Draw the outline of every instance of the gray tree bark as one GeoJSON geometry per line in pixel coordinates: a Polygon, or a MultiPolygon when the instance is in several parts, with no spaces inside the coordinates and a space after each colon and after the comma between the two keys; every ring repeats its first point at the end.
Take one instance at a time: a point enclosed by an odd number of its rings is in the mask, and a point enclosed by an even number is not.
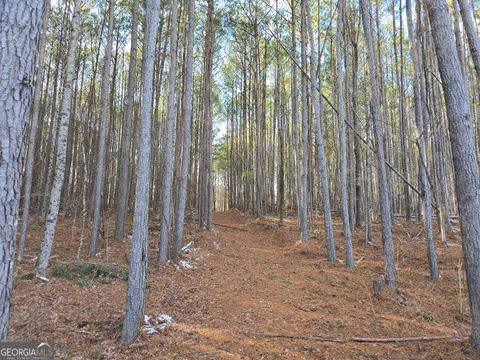
{"type": "Polygon", "coordinates": [[[341,201],[344,235],[346,255],[346,264],[349,268],[354,266],[354,261],[351,236],[349,208],[348,206],[347,185],[347,151],[345,129],[344,97],[343,94],[344,88],[343,51],[343,27],[344,5],[344,0],[339,0],[337,7],[338,14],[337,17],[336,44],[337,72],[338,104],[337,104],[339,127],[340,157],[341,155],[340,165],[341,169],[340,173],[341,177],[341,201]]]}
{"type": "MultiPolygon", "coordinates": [[[[409,129],[405,103],[404,68],[403,43],[403,23],[402,0],[400,0],[399,3],[400,14],[399,19],[399,40],[397,41],[397,35],[395,1],[392,4],[392,11],[394,42],[395,70],[396,83],[399,89],[399,113],[400,159],[401,169],[403,177],[409,182],[409,167],[407,134],[409,129]],[[398,59],[398,46],[399,47],[400,59],[398,59]]],[[[403,182],[402,195],[406,221],[411,221],[410,200],[410,188],[407,182],[403,182]]]]}
{"type": "MultiPolygon", "coordinates": [[[[365,200],[365,242],[368,244],[372,243],[372,220],[373,216],[372,203],[372,168],[371,153],[370,146],[367,145],[365,153],[365,169],[364,173],[365,183],[365,190],[364,194],[365,200]]],[[[371,136],[370,125],[370,121],[367,120],[366,133],[367,131],[367,144],[371,144],[370,143],[371,136]]]]}
{"type": "Polygon", "coordinates": [[[460,7],[460,11],[462,18],[462,20],[467,37],[472,58],[476,72],[477,80],[480,81],[480,41],[475,25],[474,21],[469,4],[466,0],[457,0],[460,7]]]}
{"type": "Polygon", "coordinates": [[[445,0],[425,0],[429,16],[445,98],[455,176],[455,185],[463,246],[464,260],[472,318],[472,328],[471,341],[476,351],[480,353],[480,196],[480,177],[473,136],[468,94],[456,52],[454,36],[447,4],[445,0]]]}
{"type": "MultiPolygon", "coordinates": [[[[298,100],[297,81],[297,65],[296,32],[295,1],[292,1],[291,5],[292,15],[292,53],[291,76],[292,77],[291,84],[292,120],[294,151],[295,181],[294,181],[296,188],[296,204],[299,220],[303,218],[303,211],[307,211],[303,207],[303,193],[301,183],[301,173],[298,136],[298,117],[297,104],[298,100]]],[[[303,239],[303,234],[301,234],[301,238],[303,239]]]]}
{"type": "Polygon", "coordinates": [[[465,73],[466,69],[465,68],[465,62],[464,43],[460,26],[460,16],[461,18],[460,12],[459,5],[457,1],[453,1],[453,10],[454,26],[454,30],[456,45],[457,54],[464,77],[466,78],[465,73]]]}
{"type": "Polygon", "coordinates": [[[423,107],[422,105],[420,80],[421,72],[421,65],[418,58],[419,52],[414,34],[414,30],[413,19],[410,0],[406,0],[407,27],[410,44],[410,51],[414,72],[413,84],[415,113],[418,135],[417,141],[419,152],[419,177],[421,181],[423,202],[425,215],[424,219],[427,247],[427,254],[430,272],[430,276],[432,280],[438,280],[439,278],[436,253],[432,227],[431,189],[427,173],[427,164],[425,138],[424,124],[422,111],[423,107]]]}
{"type": "Polygon", "coordinates": [[[193,89],[193,52],[195,21],[195,0],[188,0],[188,18],[187,41],[185,73],[185,93],[183,103],[183,139],[182,160],[180,180],[176,216],[175,235],[173,251],[173,257],[179,256],[181,252],[184,229],[184,222],[186,203],[188,179],[190,166],[190,153],[191,137],[193,89]]]}
{"type": "Polygon", "coordinates": [[[75,0],[71,24],[71,32],[67,55],[65,80],[63,86],[63,95],[60,107],[60,119],[58,128],[55,169],[52,188],[50,192],[49,204],[44,236],[40,249],[36,271],[38,277],[46,277],[46,273],[48,265],[55,234],[61,199],[61,194],[64,180],[67,149],[68,135],[73,87],[74,83],[76,54],[81,16],[81,8],[82,0],[75,0]]]}
{"type": "Polygon", "coordinates": [[[336,257],[335,240],[333,232],[333,224],[331,215],[330,196],[329,179],[327,161],[324,146],[321,97],[319,95],[318,89],[321,88],[321,79],[317,82],[317,77],[316,73],[317,65],[317,61],[314,52],[316,48],[315,43],[315,38],[312,31],[310,6],[307,3],[307,24],[310,41],[310,74],[311,92],[315,118],[315,138],[319,162],[322,197],[324,216],[324,221],[327,249],[327,259],[332,262],[336,261],[336,257]]]}
{"type": "Polygon", "coordinates": [[[45,50],[48,26],[50,10],[50,0],[45,1],[45,9],[43,17],[42,31],[38,47],[37,71],[33,102],[27,155],[24,173],[24,196],[22,222],[22,227],[19,241],[18,260],[22,259],[24,255],[25,244],[30,212],[30,205],[32,185],[33,165],[35,157],[35,147],[40,111],[40,107],[41,93],[43,81],[45,64],[45,50]]]}
{"type": "Polygon", "coordinates": [[[89,256],[95,256],[96,254],[101,218],[102,199],[105,179],[105,166],[106,144],[107,122],[109,118],[109,112],[110,108],[109,103],[109,84],[111,64],[112,54],[113,32],[114,24],[114,0],[109,0],[108,24],[107,41],[105,52],[102,77],[102,83],[100,99],[99,135],[98,153],[94,191],[94,205],[93,218],[92,233],[89,246],[89,256]]]}
{"type": "Polygon", "coordinates": [[[213,63],[214,41],[213,16],[214,6],[213,0],[207,0],[207,27],[205,37],[204,60],[203,109],[204,120],[201,135],[201,148],[202,154],[200,155],[199,180],[199,198],[198,202],[199,208],[199,223],[201,227],[211,230],[212,214],[212,129],[212,77],[213,63]]]}
{"type": "Polygon", "coordinates": [[[175,105],[176,83],[177,44],[177,28],[178,0],[172,0],[171,13],[170,52],[170,59],[168,79],[167,111],[166,128],[166,134],[164,150],[165,154],[164,175],[164,180],[162,190],[162,206],[160,236],[158,258],[161,263],[165,263],[168,258],[168,247],[170,227],[172,190],[173,180],[174,142],[173,136],[175,131],[176,111],[175,105]]]}
{"type": "Polygon", "coordinates": [[[155,49],[160,13],[160,2],[155,0],[147,0],[146,9],[146,24],[143,57],[143,76],[141,118],[141,122],[138,149],[138,171],[135,195],[135,204],[131,256],[124,318],[122,330],[122,342],[129,342],[136,337],[139,323],[143,320],[144,305],[146,282],[146,275],[148,260],[148,227],[151,167],[151,127],[155,54],[155,49]]]}
{"type": "Polygon", "coordinates": [[[388,182],[385,165],[384,144],[382,132],[382,117],[380,109],[379,96],[376,74],[375,56],[370,19],[370,8],[368,0],[360,0],[363,28],[367,47],[366,52],[368,63],[371,96],[372,116],[376,147],[379,196],[382,227],[382,236],[385,259],[386,277],[387,284],[392,287],[396,287],[396,277],[394,255],[394,248],[392,236],[392,225],[388,182]]]}
{"type": "MultiPolygon", "coordinates": [[[[355,223],[357,227],[360,227],[366,212],[362,207],[362,190],[365,191],[362,187],[362,167],[361,144],[359,136],[354,136],[354,141],[355,175],[355,210],[356,208],[355,217],[355,223]]],[[[354,124],[354,133],[359,130],[359,120],[357,115],[358,105],[358,67],[359,69],[358,44],[356,38],[352,43],[352,50],[353,54],[352,65],[352,105],[351,105],[353,114],[354,124]]]]}
{"type": "Polygon", "coordinates": [[[35,59],[41,29],[44,6],[44,0],[19,1],[13,0],[0,0],[0,7],[0,72],[0,134],[0,186],[1,190],[0,195],[0,341],[6,341],[8,334],[13,281],[13,270],[15,254],[15,239],[18,221],[18,214],[20,199],[21,173],[22,164],[21,155],[31,99],[33,90],[33,80],[35,73],[35,59]]]}
{"type": "Polygon", "coordinates": [[[124,233],[125,219],[127,214],[128,206],[129,175],[130,161],[130,152],[132,136],[132,118],[134,102],[136,71],[137,56],[138,8],[138,0],[134,0],[132,4],[132,23],[130,57],[127,90],[127,97],[125,107],[125,119],[121,147],[121,154],[118,186],[116,216],[116,223],[114,239],[118,241],[123,239],[124,233]]]}
{"type": "Polygon", "coordinates": [[[301,57],[301,65],[303,70],[301,73],[301,92],[301,102],[302,106],[301,111],[302,134],[301,139],[301,177],[299,180],[302,191],[301,204],[302,211],[301,212],[300,224],[302,241],[306,242],[308,239],[308,189],[307,181],[308,165],[308,154],[307,150],[308,134],[308,119],[307,84],[307,80],[305,71],[307,71],[306,44],[307,39],[306,18],[306,0],[301,0],[301,49],[300,53],[301,57]]]}

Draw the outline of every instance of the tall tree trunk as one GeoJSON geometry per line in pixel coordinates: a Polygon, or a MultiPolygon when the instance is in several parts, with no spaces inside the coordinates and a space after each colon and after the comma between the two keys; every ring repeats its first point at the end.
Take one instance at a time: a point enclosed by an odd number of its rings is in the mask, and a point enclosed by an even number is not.
{"type": "Polygon", "coordinates": [[[167,112],[164,153],[165,153],[164,174],[164,180],[162,190],[162,201],[161,224],[158,259],[161,263],[165,263],[168,258],[168,247],[170,227],[172,190],[173,180],[174,142],[173,136],[175,131],[176,109],[175,107],[176,81],[177,45],[177,32],[178,26],[177,22],[178,4],[178,0],[172,0],[171,11],[170,55],[170,59],[168,81],[167,112]]]}
{"type": "MultiPolygon", "coordinates": [[[[357,227],[361,226],[362,219],[366,212],[366,210],[362,209],[362,204],[361,200],[362,196],[362,166],[361,145],[361,141],[359,136],[354,135],[354,146],[355,168],[355,193],[356,197],[355,202],[355,208],[356,210],[355,215],[356,219],[355,223],[357,227]]],[[[353,48],[352,71],[352,108],[354,123],[354,133],[358,132],[360,126],[357,113],[358,109],[358,70],[359,66],[358,47],[358,43],[356,39],[352,41],[353,48]]]]}
{"type": "MultiPolygon", "coordinates": [[[[373,219],[372,196],[372,168],[371,153],[370,146],[366,145],[365,166],[365,170],[364,174],[365,182],[365,190],[364,194],[365,200],[365,242],[368,244],[372,243],[372,223],[373,219]]],[[[370,121],[367,120],[366,130],[367,134],[367,144],[370,144],[371,135],[370,126],[370,121]]]]}
{"type": "MultiPolygon", "coordinates": [[[[299,149],[298,130],[298,113],[297,109],[298,103],[297,78],[297,65],[296,32],[296,28],[295,1],[292,1],[291,5],[292,15],[292,61],[291,68],[292,78],[291,82],[292,112],[292,125],[293,131],[294,153],[295,176],[296,194],[296,207],[299,220],[303,218],[303,212],[307,210],[303,206],[303,192],[301,184],[301,173],[299,149]]],[[[300,237],[303,239],[303,232],[300,237]]]]}
{"type": "Polygon", "coordinates": [[[132,138],[132,118],[134,102],[136,71],[137,56],[138,20],[138,0],[133,0],[132,7],[132,25],[131,38],[130,59],[128,76],[127,95],[125,109],[124,126],[122,136],[120,166],[118,184],[115,233],[114,238],[116,241],[123,239],[125,220],[128,208],[128,194],[130,159],[130,150],[132,138]]]}
{"type": "Polygon", "coordinates": [[[421,75],[420,64],[418,57],[419,53],[414,33],[413,19],[410,0],[406,0],[406,9],[408,34],[410,41],[410,52],[412,60],[414,72],[413,85],[414,92],[415,114],[418,132],[419,136],[417,142],[419,153],[419,177],[421,181],[422,189],[422,194],[425,216],[424,222],[426,237],[428,259],[431,279],[435,280],[439,279],[439,275],[438,270],[434,239],[433,238],[432,222],[431,191],[427,173],[427,166],[424,125],[423,118],[420,79],[421,75]]]}
{"type": "Polygon", "coordinates": [[[347,149],[345,135],[345,121],[343,88],[344,83],[343,56],[343,41],[342,43],[343,32],[344,0],[339,0],[338,7],[336,38],[337,77],[337,83],[338,101],[337,105],[339,126],[339,131],[340,153],[341,158],[340,165],[341,169],[340,173],[341,191],[341,203],[343,223],[346,257],[346,264],[349,268],[354,266],[354,262],[351,235],[347,190],[347,149]]]}
{"type": "MultiPolygon", "coordinates": [[[[278,204],[279,220],[280,224],[283,224],[285,212],[285,157],[284,153],[285,149],[285,115],[286,111],[283,107],[283,100],[280,85],[283,78],[281,73],[283,69],[281,68],[280,61],[280,41],[277,39],[275,46],[275,102],[274,111],[275,117],[278,123],[279,133],[278,141],[279,155],[279,159],[278,174],[277,178],[278,186],[277,200],[278,204]]],[[[275,7],[276,11],[275,20],[275,29],[278,34],[279,29],[278,0],[275,0],[275,7]]]]}
{"type": "Polygon", "coordinates": [[[32,183],[33,165],[35,157],[35,148],[38,125],[40,113],[40,104],[45,65],[45,51],[49,18],[50,10],[50,0],[45,1],[45,7],[43,19],[42,31],[38,47],[37,70],[35,89],[34,92],[33,107],[30,126],[30,130],[27,157],[25,166],[24,183],[24,196],[22,222],[22,228],[19,242],[18,259],[21,260],[24,255],[25,244],[30,212],[30,206],[32,183]]]}
{"type": "Polygon", "coordinates": [[[455,184],[463,246],[465,267],[472,317],[472,328],[471,341],[476,351],[480,353],[480,215],[480,177],[472,131],[472,126],[468,94],[456,53],[454,36],[447,4],[445,0],[425,0],[428,9],[432,35],[434,40],[445,99],[455,175],[455,184]]]}
{"type": "MultiPolygon", "coordinates": [[[[57,130],[56,126],[58,125],[56,121],[52,121],[50,126],[48,140],[46,148],[46,156],[47,160],[45,161],[44,180],[42,184],[42,193],[43,195],[40,209],[41,218],[44,218],[48,209],[48,202],[50,198],[51,182],[53,178],[54,164],[55,158],[54,160],[56,146],[55,135],[57,130]]],[[[68,22],[68,6],[65,4],[63,13],[61,30],[58,42],[60,46],[58,46],[56,57],[56,66],[53,84],[54,88],[50,107],[51,106],[49,114],[52,119],[57,119],[57,106],[59,82],[58,80],[61,72],[62,67],[60,65],[62,61],[63,48],[65,35],[65,30],[68,26],[64,25],[68,22]]]]}
{"type": "Polygon", "coordinates": [[[138,171],[135,195],[135,204],[131,254],[125,310],[125,315],[122,330],[122,342],[129,342],[136,337],[139,324],[143,319],[147,267],[148,261],[148,228],[151,168],[151,125],[153,94],[153,77],[155,58],[155,47],[160,14],[160,3],[155,0],[147,0],[146,9],[146,24],[143,57],[143,75],[141,119],[138,149],[138,171]]]}
{"type": "Polygon", "coordinates": [[[207,19],[204,54],[204,75],[203,94],[204,98],[203,107],[203,113],[204,117],[203,126],[201,133],[201,147],[202,151],[201,158],[199,186],[198,190],[199,199],[198,203],[199,209],[199,222],[201,227],[206,227],[209,231],[211,228],[212,202],[212,152],[211,148],[212,142],[212,76],[213,62],[214,40],[213,17],[214,5],[213,0],[207,0],[207,19]]]}
{"type": "Polygon", "coordinates": [[[322,119],[322,111],[321,102],[318,91],[321,90],[321,79],[317,85],[316,65],[317,63],[314,52],[316,48],[311,23],[311,14],[310,7],[307,3],[307,23],[310,42],[310,72],[311,92],[315,118],[315,137],[317,148],[317,152],[319,160],[323,206],[325,231],[327,247],[327,259],[332,262],[336,261],[336,256],[335,241],[333,231],[333,224],[331,215],[330,196],[329,179],[327,161],[324,146],[322,119]]]}
{"type": "MultiPolygon", "coordinates": [[[[409,177],[408,154],[408,143],[407,139],[408,127],[408,120],[406,115],[404,81],[404,67],[403,44],[403,23],[402,0],[399,0],[399,10],[400,14],[399,19],[399,39],[397,42],[396,16],[394,0],[392,4],[392,11],[394,38],[395,68],[395,72],[396,82],[399,89],[399,111],[400,161],[400,165],[403,177],[408,181],[409,177]],[[398,60],[398,48],[399,46],[400,58],[398,60]]],[[[411,220],[410,201],[410,188],[407,182],[403,182],[403,186],[401,198],[403,199],[403,205],[407,222],[411,220]]]]}
{"type": "Polygon", "coordinates": [[[107,122],[109,118],[109,84],[111,64],[113,39],[114,17],[114,0],[109,0],[107,43],[106,47],[103,67],[101,92],[100,99],[100,106],[98,150],[98,156],[96,166],[96,172],[94,190],[94,203],[93,218],[92,233],[89,246],[89,256],[96,256],[97,245],[100,229],[102,201],[105,181],[105,166],[106,144],[107,122]]]}
{"type": "Polygon", "coordinates": [[[366,52],[368,63],[371,95],[372,115],[376,147],[379,196],[382,227],[382,236],[385,259],[386,277],[387,284],[392,287],[396,287],[396,277],[394,255],[394,248],[392,236],[392,226],[390,204],[390,193],[388,187],[388,180],[386,175],[384,145],[384,141],[382,133],[382,117],[380,109],[379,96],[376,74],[375,56],[370,19],[370,8],[368,0],[360,0],[363,27],[367,47],[366,52]]]}
{"type": "Polygon", "coordinates": [[[0,341],[7,341],[9,324],[13,282],[13,271],[15,252],[15,240],[20,198],[23,138],[27,123],[33,88],[32,80],[35,73],[35,58],[42,25],[42,16],[44,12],[44,0],[32,0],[27,2],[13,1],[0,1],[0,10],[0,73],[0,130],[1,136],[0,179],[0,217],[1,221],[0,230],[0,341]]]}
{"type": "Polygon", "coordinates": [[[175,237],[172,257],[178,257],[181,252],[184,229],[184,223],[186,203],[188,179],[190,166],[191,128],[192,123],[193,87],[193,52],[195,21],[195,0],[188,0],[188,18],[187,41],[185,73],[185,93],[183,103],[183,142],[182,159],[180,180],[177,204],[175,232],[175,237]]]}
{"type": "Polygon", "coordinates": [[[36,272],[38,277],[46,277],[46,273],[49,261],[50,254],[54,239],[61,199],[61,195],[65,172],[65,167],[69,127],[72,95],[75,73],[75,62],[81,16],[81,8],[82,0],[75,0],[72,18],[72,26],[70,40],[67,54],[66,73],[63,85],[63,95],[60,110],[60,118],[58,132],[56,155],[56,163],[52,189],[50,193],[48,212],[45,229],[44,238],[40,248],[36,272]]]}
{"type": "Polygon", "coordinates": [[[308,108],[307,93],[307,80],[305,71],[307,71],[306,49],[307,45],[306,43],[307,39],[306,18],[306,5],[305,0],[301,0],[301,61],[301,65],[303,70],[301,73],[301,102],[302,106],[301,111],[302,134],[301,141],[301,172],[300,185],[302,190],[301,205],[300,205],[303,210],[301,214],[300,222],[302,241],[308,241],[308,187],[307,183],[308,163],[307,141],[308,131],[307,127],[308,119],[307,106],[308,108]]]}

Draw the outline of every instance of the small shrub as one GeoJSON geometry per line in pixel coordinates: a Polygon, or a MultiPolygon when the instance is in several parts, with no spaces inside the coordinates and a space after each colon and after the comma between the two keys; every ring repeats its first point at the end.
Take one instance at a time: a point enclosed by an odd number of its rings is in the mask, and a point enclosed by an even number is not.
{"type": "Polygon", "coordinates": [[[57,277],[62,277],[67,279],[72,280],[75,278],[75,274],[71,266],[72,265],[58,265],[54,266],[51,272],[52,276],[57,277]]]}

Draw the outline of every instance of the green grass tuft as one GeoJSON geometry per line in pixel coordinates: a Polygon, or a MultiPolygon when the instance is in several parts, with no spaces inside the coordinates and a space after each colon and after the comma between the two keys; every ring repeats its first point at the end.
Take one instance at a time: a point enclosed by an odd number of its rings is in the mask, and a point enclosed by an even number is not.
{"type": "Polygon", "coordinates": [[[29,273],[27,273],[21,276],[21,279],[24,280],[33,280],[35,278],[35,274],[31,272],[29,273]]]}
{"type": "Polygon", "coordinates": [[[278,278],[278,275],[273,272],[274,271],[270,271],[266,273],[267,277],[272,280],[274,280],[278,278]]]}

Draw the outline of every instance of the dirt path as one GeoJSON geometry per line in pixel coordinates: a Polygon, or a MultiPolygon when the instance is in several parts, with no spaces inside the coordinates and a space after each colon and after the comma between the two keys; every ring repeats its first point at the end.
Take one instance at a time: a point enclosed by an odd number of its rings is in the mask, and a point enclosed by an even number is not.
{"type": "MultiPolygon", "coordinates": [[[[456,263],[460,249],[458,243],[439,249],[440,267],[443,278],[438,284],[428,281],[424,247],[422,241],[412,241],[408,233],[416,234],[422,225],[411,225],[406,232],[404,223],[395,227],[401,298],[394,292],[385,292],[380,299],[371,296],[371,281],[383,268],[379,238],[373,246],[355,245],[356,268],[350,271],[342,263],[330,264],[325,261],[325,252],[322,233],[312,232],[312,240],[306,245],[298,245],[298,228],[292,218],[283,226],[277,226],[274,218],[255,219],[235,211],[214,214],[216,225],[213,232],[199,231],[189,226],[187,242],[194,241],[181,263],[158,266],[153,261],[154,251],[150,263],[145,314],[155,317],[165,313],[173,318],[174,324],[154,334],[143,333],[133,344],[126,346],[118,344],[126,286],[124,282],[116,280],[111,284],[100,284],[94,281],[88,286],[81,286],[66,279],[52,278],[50,284],[40,284],[33,280],[16,279],[12,338],[53,336],[61,355],[78,359],[144,359],[148,358],[205,359],[345,359],[462,359],[473,356],[466,341],[439,340],[431,342],[376,344],[323,342],[309,339],[273,337],[269,335],[319,337],[348,340],[355,336],[368,337],[397,337],[463,335],[468,334],[469,324],[460,318],[458,309],[459,299],[456,290],[456,263]]],[[[126,263],[128,241],[119,246],[114,243],[109,253],[108,262],[126,263]]],[[[74,243],[59,241],[54,251],[64,258],[75,248],[74,243]]],[[[335,223],[339,257],[344,258],[341,243],[340,223],[335,223]]],[[[152,232],[150,247],[155,249],[158,235],[152,232]]],[[[21,264],[18,269],[24,273],[29,264],[21,264]]],[[[105,262],[107,255],[100,255],[96,261],[105,262]]],[[[354,236],[357,241],[362,235],[361,231],[354,236]]]]}

